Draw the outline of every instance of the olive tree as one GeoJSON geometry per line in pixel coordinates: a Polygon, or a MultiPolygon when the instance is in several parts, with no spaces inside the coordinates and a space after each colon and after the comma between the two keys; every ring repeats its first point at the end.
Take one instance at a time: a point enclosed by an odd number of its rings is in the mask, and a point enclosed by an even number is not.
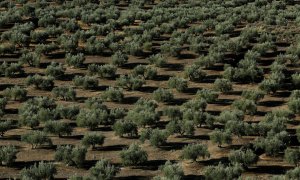
{"type": "Polygon", "coordinates": [[[21,141],[31,144],[32,149],[33,148],[38,148],[36,147],[40,146],[44,144],[47,144],[51,146],[52,146],[52,142],[50,138],[47,135],[47,134],[41,131],[32,131],[28,133],[21,136],[21,141]]]}
{"type": "Polygon", "coordinates": [[[284,152],[284,157],[285,161],[286,161],[291,164],[298,166],[300,161],[300,149],[298,148],[293,149],[291,148],[287,148],[284,152]]]}
{"type": "Polygon", "coordinates": [[[251,165],[256,163],[258,160],[258,156],[250,149],[243,150],[241,149],[239,150],[234,150],[230,152],[229,157],[228,155],[229,160],[232,164],[239,163],[247,167],[251,165]]]}
{"type": "Polygon", "coordinates": [[[228,180],[233,179],[238,179],[244,170],[240,164],[236,163],[233,165],[227,166],[221,163],[220,163],[216,166],[209,166],[205,168],[205,172],[204,173],[205,179],[210,180],[219,180],[224,179],[228,180]]]}
{"type": "Polygon", "coordinates": [[[107,180],[111,179],[115,176],[118,171],[118,169],[113,165],[112,165],[110,161],[105,159],[101,159],[94,165],[96,166],[91,167],[89,170],[90,177],[93,179],[100,179],[107,180]]]}
{"type": "Polygon", "coordinates": [[[238,99],[240,100],[235,100],[232,105],[235,108],[242,111],[246,114],[253,115],[257,112],[257,107],[254,101],[253,100],[243,99],[238,99]]]}
{"type": "Polygon", "coordinates": [[[71,135],[72,131],[72,129],[69,123],[58,121],[48,121],[45,123],[44,130],[47,133],[58,135],[60,138],[63,135],[71,135]]]}
{"type": "Polygon", "coordinates": [[[145,80],[142,76],[122,75],[121,75],[116,81],[117,86],[119,86],[126,89],[131,90],[136,90],[140,88],[145,84],[145,80]]]}
{"type": "Polygon", "coordinates": [[[188,88],[188,83],[186,79],[177,77],[170,77],[168,81],[168,87],[170,88],[174,88],[179,92],[183,92],[187,90],[188,88]]]}
{"type": "Polygon", "coordinates": [[[165,145],[168,137],[168,132],[165,130],[160,130],[156,128],[156,129],[151,130],[153,129],[144,130],[141,134],[140,139],[143,143],[145,140],[149,140],[150,144],[155,147],[159,147],[165,145]]]}
{"type": "Polygon", "coordinates": [[[105,138],[105,136],[101,134],[93,133],[88,133],[87,135],[86,133],[81,141],[82,145],[84,145],[86,147],[92,146],[92,149],[95,149],[96,145],[98,145],[102,146],[104,142],[105,138]]]}
{"type": "Polygon", "coordinates": [[[37,74],[33,76],[29,76],[26,78],[26,82],[27,86],[34,85],[37,89],[46,90],[52,90],[52,89],[54,86],[54,78],[51,76],[41,76],[37,74]]]}
{"type": "Polygon", "coordinates": [[[222,131],[218,129],[215,129],[210,135],[210,140],[214,143],[218,144],[218,147],[221,147],[223,143],[224,144],[231,144],[232,140],[231,134],[230,133],[226,131],[222,131]]]}
{"type": "Polygon", "coordinates": [[[174,99],[174,95],[173,94],[170,90],[161,88],[159,88],[153,92],[153,97],[156,101],[161,102],[169,102],[173,100],[174,99]]]}
{"type": "Polygon", "coordinates": [[[67,54],[66,55],[66,64],[69,66],[77,67],[77,68],[82,66],[84,61],[85,61],[85,59],[84,54],[80,53],[76,55],[73,55],[69,53],[67,54]]]}
{"type": "Polygon", "coordinates": [[[3,91],[3,96],[7,98],[8,99],[14,100],[18,100],[22,101],[22,100],[26,99],[27,94],[27,90],[19,86],[13,86],[15,87],[7,88],[3,91]]]}
{"type": "Polygon", "coordinates": [[[219,95],[218,92],[215,91],[210,89],[200,89],[202,90],[198,90],[196,94],[196,97],[199,98],[205,99],[208,103],[211,103],[216,101],[219,95]]]}
{"type": "Polygon", "coordinates": [[[229,80],[225,79],[219,79],[219,78],[215,80],[214,85],[214,89],[217,91],[219,91],[223,93],[226,93],[233,90],[232,85],[232,84],[229,80]]]}
{"type": "Polygon", "coordinates": [[[73,166],[74,165],[77,167],[82,167],[85,161],[87,150],[86,148],[79,147],[75,147],[70,145],[66,145],[64,146],[58,146],[56,150],[54,159],[57,161],[65,163],[65,164],[73,166]]]}
{"type": "Polygon", "coordinates": [[[112,87],[108,87],[105,92],[104,91],[101,97],[106,101],[118,102],[122,102],[124,98],[123,89],[119,88],[112,87]]]}
{"type": "Polygon", "coordinates": [[[26,63],[31,66],[39,67],[41,58],[41,55],[35,52],[26,52],[22,54],[19,60],[20,62],[25,63],[26,63]]]}
{"type": "Polygon", "coordinates": [[[62,79],[63,75],[64,77],[65,72],[65,68],[64,68],[62,63],[52,62],[51,63],[51,64],[47,66],[45,73],[47,76],[51,76],[55,78],[56,79],[62,79]]]}
{"type": "Polygon", "coordinates": [[[184,159],[190,159],[194,161],[199,157],[205,158],[209,158],[210,156],[210,154],[208,150],[207,145],[201,144],[190,144],[186,146],[183,149],[181,157],[184,159]]]}
{"type": "Polygon", "coordinates": [[[150,64],[153,64],[158,67],[163,67],[167,62],[166,58],[164,57],[160,54],[154,54],[156,55],[152,55],[146,59],[148,60],[150,64]]]}
{"type": "Polygon", "coordinates": [[[6,131],[10,130],[11,128],[12,130],[13,125],[12,127],[12,122],[7,120],[8,121],[0,121],[0,137],[3,137],[6,131]]]}
{"type": "Polygon", "coordinates": [[[162,171],[163,175],[164,176],[156,176],[152,179],[155,180],[159,180],[168,179],[179,180],[183,178],[184,174],[183,168],[182,168],[180,164],[173,164],[169,161],[167,161],[164,165],[159,168],[162,171]]]}
{"type": "Polygon", "coordinates": [[[123,120],[119,120],[113,125],[113,129],[115,133],[115,134],[121,137],[125,137],[123,136],[126,135],[129,137],[136,137],[138,134],[138,128],[136,124],[130,121],[123,120]]]}
{"type": "Polygon", "coordinates": [[[206,74],[198,65],[194,64],[190,66],[187,66],[184,71],[185,77],[190,79],[192,81],[199,81],[203,80],[206,76],[206,74]]]}
{"type": "Polygon", "coordinates": [[[88,67],[88,74],[91,75],[97,75],[101,78],[114,78],[116,75],[117,67],[115,65],[109,64],[102,65],[90,64],[88,67]]]}
{"type": "Polygon", "coordinates": [[[29,179],[33,180],[48,179],[54,179],[54,175],[57,174],[57,171],[54,164],[52,163],[46,163],[42,161],[37,164],[36,163],[28,168],[26,168],[26,167],[21,170],[20,175],[21,179],[29,179]]]}
{"type": "Polygon", "coordinates": [[[112,55],[112,64],[118,66],[122,66],[127,63],[128,59],[128,56],[120,51],[117,51],[116,53],[112,55]]]}
{"type": "Polygon", "coordinates": [[[138,144],[134,143],[128,147],[128,148],[121,151],[120,154],[121,160],[123,165],[128,166],[135,166],[140,165],[148,161],[148,155],[146,151],[142,150],[142,149],[138,144]]]}
{"type": "Polygon", "coordinates": [[[53,88],[52,93],[55,98],[60,98],[66,101],[74,101],[76,98],[76,91],[71,87],[63,86],[59,86],[61,87],[57,87],[53,88]]]}
{"type": "Polygon", "coordinates": [[[19,152],[15,146],[14,146],[8,145],[10,146],[4,146],[0,147],[0,161],[2,165],[8,166],[12,165],[15,161],[17,157],[16,156],[17,153],[19,152]]]}
{"type": "Polygon", "coordinates": [[[82,89],[93,89],[97,87],[98,87],[98,83],[99,83],[97,78],[89,76],[75,76],[73,80],[73,81],[75,85],[76,86],[80,86],[84,88],[82,89]]]}
{"type": "Polygon", "coordinates": [[[109,115],[106,109],[102,109],[98,108],[96,109],[81,109],[79,114],[77,116],[76,120],[77,126],[82,127],[87,127],[92,130],[96,128],[100,125],[109,125],[113,123],[109,117],[109,115]]]}

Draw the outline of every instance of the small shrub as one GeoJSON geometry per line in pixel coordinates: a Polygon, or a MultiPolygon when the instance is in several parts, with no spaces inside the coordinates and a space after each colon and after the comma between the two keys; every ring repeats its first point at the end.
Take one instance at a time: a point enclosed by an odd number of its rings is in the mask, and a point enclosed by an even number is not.
{"type": "Polygon", "coordinates": [[[147,152],[141,149],[141,147],[137,144],[133,143],[135,144],[131,144],[128,149],[125,149],[121,151],[120,155],[122,162],[123,165],[128,166],[135,166],[140,165],[146,162],[147,162],[148,156],[147,152]]]}
{"type": "Polygon", "coordinates": [[[182,158],[186,159],[190,159],[194,161],[196,161],[196,160],[199,156],[203,158],[210,157],[210,154],[208,150],[207,145],[199,144],[190,144],[188,145],[183,148],[182,157],[182,158]]]}
{"type": "Polygon", "coordinates": [[[161,88],[159,88],[153,92],[153,97],[156,101],[161,102],[171,102],[174,98],[173,94],[170,90],[161,88]]]}
{"type": "Polygon", "coordinates": [[[41,131],[33,131],[31,132],[30,132],[21,136],[21,141],[31,144],[31,145],[32,148],[36,148],[41,145],[46,144],[50,145],[51,147],[52,143],[52,142],[50,138],[46,136],[48,135],[47,134],[41,131]]]}
{"type": "Polygon", "coordinates": [[[83,139],[81,141],[82,145],[84,145],[86,147],[92,146],[92,149],[95,149],[95,146],[98,145],[102,146],[104,142],[105,138],[106,137],[101,134],[94,133],[91,133],[84,135],[83,139]]]}
{"type": "Polygon", "coordinates": [[[72,101],[70,100],[74,101],[76,98],[76,94],[75,90],[71,87],[63,86],[59,87],[57,87],[53,88],[52,93],[55,98],[61,98],[66,101],[72,101]]]}
{"type": "Polygon", "coordinates": [[[27,90],[18,86],[13,86],[15,87],[7,88],[3,91],[3,96],[9,99],[14,100],[18,100],[22,101],[22,100],[26,99],[27,94],[27,90]]]}

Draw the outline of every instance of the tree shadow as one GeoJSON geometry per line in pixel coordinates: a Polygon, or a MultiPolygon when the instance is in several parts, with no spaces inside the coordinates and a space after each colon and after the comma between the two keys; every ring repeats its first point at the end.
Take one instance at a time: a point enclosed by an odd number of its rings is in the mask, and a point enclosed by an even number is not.
{"type": "Polygon", "coordinates": [[[268,165],[266,166],[257,166],[249,168],[248,169],[247,171],[250,172],[257,174],[285,174],[286,170],[291,169],[283,166],[277,165],[268,165]]]}
{"type": "Polygon", "coordinates": [[[257,104],[261,106],[272,107],[280,106],[284,104],[284,101],[261,101],[257,104]]]}
{"type": "Polygon", "coordinates": [[[158,89],[158,87],[150,86],[149,86],[143,86],[139,89],[141,92],[154,93],[152,92],[158,89]]]}
{"type": "Polygon", "coordinates": [[[201,180],[205,180],[205,177],[202,175],[187,175],[183,177],[183,180],[196,180],[194,179],[201,180]]]}
{"type": "Polygon", "coordinates": [[[164,165],[166,161],[167,160],[147,160],[149,161],[145,162],[142,166],[132,167],[132,169],[136,169],[149,170],[158,170],[159,166],[164,165]]]}
{"type": "Polygon", "coordinates": [[[170,76],[168,75],[157,75],[154,80],[159,81],[165,81],[169,80],[170,76]]]}
{"type": "Polygon", "coordinates": [[[172,102],[168,102],[167,105],[181,105],[189,100],[186,98],[178,98],[174,99],[172,102]]]}
{"type": "Polygon", "coordinates": [[[105,146],[99,147],[95,147],[94,150],[103,151],[120,151],[128,147],[127,145],[112,145],[110,146],[105,146]]]}
{"type": "Polygon", "coordinates": [[[165,151],[174,150],[180,150],[185,146],[189,144],[190,143],[180,142],[167,142],[166,144],[160,147],[160,149],[167,150],[165,151]]]}
{"type": "Polygon", "coordinates": [[[165,68],[166,66],[166,71],[174,71],[172,70],[182,71],[184,67],[184,65],[182,64],[171,64],[169,63],[164,66],[165,68]]]}
{"type": "Polygon", "coordinates": [[[136,103],[139,99],[139,97],[134,97],[136,96],[132,97],[124,97],[123,101],[121,101],[125,104],[132,104],[136,103]]]}

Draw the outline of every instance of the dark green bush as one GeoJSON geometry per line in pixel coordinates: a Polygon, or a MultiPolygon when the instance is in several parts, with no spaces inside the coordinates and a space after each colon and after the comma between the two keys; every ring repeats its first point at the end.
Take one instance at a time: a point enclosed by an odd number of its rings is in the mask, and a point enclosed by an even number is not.
{"type": "Polygon", "coordinates": [[[156,101],[161,102],[171,102],[174,98],[173,94],[170,90],[161,88],[159,88],[153,92],[153,97],[156,101]]]}
{"type": "Polygon", "coordinates": [[[59,161],[71,166],[75,165],[77,167],[82,167],[85,161],[87,150],[86,148],[78,147],[74,147],[70,145],[67,145],[63,146],[58,146],[58,147],[55,153],[55,158],[54,156],[55,161],[59,161]]]}
{"type": "Polygon", "coordinates": [[[130,145],[128,149],[125,149],[121,151],[120,155],[122,162],[123,165],[128,166],[135,166],[144,164],[148,159],[148,155],[146,151],[142,150],[142,149],[138,144],[134,143],[130,145]]]}
{"type": "Polygon", "coordinates": [[[26,82],[27,86],[34,85],[37,89],[46,90],[52,90],[52,89],[54,86],[54,78],[51,76],[41,76],[37,74],[33,76],[29,76],[26,78],[26,82]]]}
{"type": "Polygon", "coordinates": [[[16,148],[16,147],[10,145],[8,146],[4,146],[0,147],[0,161],[2,165],[8,166],[12,165],[15,161],[17,157],[16,158],[16,154],[19,152],[16,148]]]}
{"type": "Polygon", "coordinates": [[[92,146],[92,149],[95,149],[95,146],[98,145],[102,146],[104,142],[105,138],[105,136],[101,134],[93,133],[88,133],[87,135],[86,133],[81,141],[82,145],[84,145],[86,147],[92,146]]]}
{"type": "Polygon", "coordinates": [[[30,168],[23,168],[20,174],[21,179],[24,180],[30,179],[33,180],[47,179],[51,180],[54,179],[54,175],[57,174],[57,171],[54,165],[55,164],[49,163],[39,162],[39,164],[33,164],[35,165],[28,167],[30,168]]]}
{"type": "Polygon", "coordinates": [[[48,133],[54,134],[59,136],[60,138],[63,135],[71,135],[72,131],[72,129],[70,125],[70,124],[64,122],[58,121],[48,121],[45,123],[44,130],[47,134],[48,133]]]}
{"type": "Polygon", "coordinates": [[[97,78],[89,76],[75,76],[73,80],[73,81],[75,85],[76,86],[80,86],[84,88],[85,89],[93,89],[97,87],[98,87],[98,83],[99,83],[97,78]]]}
{"type": "Polygon", "coordinates": [[[210,156],[210,154],[208,150],[207,145],[199,144],[190,144],[186,146],[183,149],[181,157],[185,159],[190,159],[194,161],[196,161],[196,160],[199,156],[203,158],[209,158],[210,156]]]}
{"type": "Polygon", "coordinates": [[[55,98],[60,98],[66,101],[74,101],[76,98],[76,92],[72,87],[62,86],[61,87],[57,87],[53,88],[52,93],[55,98]]]}
{"type": "Polygon", "coordinates": [[[14,100],[18,100],[22,101],[22,100],[26,99],[27,94],[27,90],[18,86],[13,86],[15,87],[7,88],[3,91],[3,96],[9,99],[14,100]]]}
{"type": "Polygon", "coordinates": [[[31,144],[32,149],[33,148],[37,148],[37,147],[42,145],[45,144],[49,144],[47,145],[52,146],[52,142],[50,138],[46,136],[48,135],[47,134],[41,131],[34,131],[30,132],[21,136],[21,141],[31,144]]]}

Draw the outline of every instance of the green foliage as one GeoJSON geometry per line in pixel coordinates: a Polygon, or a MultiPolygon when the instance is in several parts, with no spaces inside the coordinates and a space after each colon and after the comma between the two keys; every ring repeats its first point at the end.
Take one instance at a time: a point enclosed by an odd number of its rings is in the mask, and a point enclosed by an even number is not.
{"type": "Polygon", "coordinates": [[[289,141],[289,137],[287,132],[285,131],[284,131],[277,133],[272,132],[274,131],[270,131],[267,133],[267,137],[263,137],[257,138],[254,142],[254,147],[257,149],[263,149],[267,155],[275,156],[275,155],[279,154],[282,150],[286,148],[287,144],[289,141]]]}
{"type": "Polygon", "coordinates": [[[15,161],[17,157],[16,158],[16,154],[19,152],[16,148],[16,147],[9,145],[11,146],[4,146],[0,147],[0,161],[2,165],[8,166],[12,165],[15,161]]]}
{"type": "Polygon", "coordinates": [[[291,76],[292,78],[292,82],[295,87],[296,88],[300,88],[300,73],[296,73],[291,76]]]}
{"type": "Polygon", "coordinates": [[[196,94],[197,98],[204,99],[209,103],[215,102],[217,99],[219,95],[218,92],[215,91],[210,89],[200,89],[202,90],[198,90],[196,94]]]}
{"type": "Polygon", "coordinates": [[[158,54],[154,54],[156,55],[152,55],[146,59],[151,63],[149,64],[153,64],[158,67],[163,67],[166,63],[167,65],[167,61],[165,57],[162,56],[164,55],[158,54]]]}
{"type": "Polygon", "coordinates": [[[47,76],[51,76],[55,78],[56,79],[62,79],[62,76],[63,78],[65,72],[65,68],[64,68],[62,63],[52,62],[51,63],[51,64],[47,66],[45,73],[47,76]]]}
{"type": "Polygon", "coordinates": [[[132,74],[134,75],[132,76],[139,76],[139,75],[144,77],[146,79],[154,79],[157,75],[157,68],[153,67],[149,65],[145,66],[146,65],[137,65],[133,70],[132,74]]]}
{"type": "Polygon", "coordinates": [[[174,88],[179,92],[183,92],[187,90],[188,89],[188,85],[187,80],[186,80],[182,78],[174,77],[170,77],[168,81],[168,87],[170,88],[174,88]]]}
{"type": "Polygon", "coordinates": [[[219,79],[219,78],[215,80],[214,85],[214,89],[217,91],[219,91],[223,93],[226,93],[233,90],[232,85],[232,84],[229,80],[225,79],[219,79]]]}
{"type": "Polygon", "coordinates": [[[287,180],[288,179],[299,179],[300,177],[300,167],[297,167],[293,169],[287,171],[285,176],[287,180]]]}
{"type": "Polygon", "coordinates": [[[193,136],[194,135],[195,127],[195,122],[191,120],[172,120],[167,124],[166,129],[167,130],[169,134],[175,134],[177,133],[181,135],[181,136],[185,135],[189,136],[193,136]]]}
{"type": "Polygon", "coordinates": [[[19,63],[11,63],[9,64],[5,62],[3,62],[0,66],[0,75],[4,75],[6,77],[14,77],[18,75],[23,75],[24,73],[24,71],[22,65],[19,63]]]}
{"type": "Polygon", "coordinates": [[[114,78],[116,75],[117,67],[114,65],[108,64],[102,65],[90,64],[88,67],[88,71],[89,75],[97,75],[101,78],[114,78]]]}
{"type": "Polygon", "coordinates": [[[298,147],[297,149],[287,148],[284,152],[284,157],[285,161],[286,161],[291,164],[296,165],[298,166],[300,159],[300,150],[298,147]]]}
{"type": "Polygon", "coordinates": [[[269,94],[269,93],[273,92],[271,93],[275,93],[280,87],[280,86],[279,82],[274,79],[270,79],[272,78],[268,79],[264,79],[259,85],[259,88],[263,91],[269,94]]]}
{"type": "Polygon", "coordinates": [[[54,165],[55,164],[50,163],[40,162],[37,164],[33,164],[35,165],[28,167],[30,168],[23,168],[21,171],[20,175],[22,180],[27,180],[29,179],[34,180],[47,179],[51,180],[54,179],[54,175],[57,174],[57,171],[54,165]]]}
{"type": "Polygon", "coordinates": [[[243,91],[241,96],[244,98],[250,100],[254,100],[252,101],[256,102],[264,98],[265,93],[260,91],[254,90],[245,90],[243,91]]]}
{"type": "Polygon", "coordinates": [[[143,143],[146,139],[148,139],[151,145],[155,147],[159,147],[165,145],[168,137],[168,135],[167,131],[163,130],[155,129],[149,129],[151,130],[146,130],[146,132],[142,132],[142,134],[140,138],[140,139],[143,143]]]}
{"type": "Polygon", "coordinates": [[[54,81],[53,83],[54,78],[51,76],[41,76],[37,74],[33,75],[35,76],[29,76],[26,78],[26,82],[27,86],[34,85],[37,89],[46,90],[52,90],[52,89],[54,86],[54,81]]]}
{"type": "Polygon", "coordinates": [[[68,66],[72,66],[78,68],[82,66],[85,60],[84,54],[80,53],[76,55],[73,55],[69,53],[67,54],[66,55],[66,63],[68,66]]]}
{"type": "Polygon", "coordinates": [[[183,178],[184,174],[183,168],[178,164],[173,164],[169,161],[167,161],[164,165],[160,167],[160,171],[161,170],[163,174],[162,178],[161,176],[156,176],[152,179],[155,180],[165,180],[163,179],[172,180],[179,180],[183,178]]]}
{"type": "Polygon", "coordinates": [[[296,98],[298,99],[291,99],[288,101],[288,105],[289,111],[290,109],[293,113],[297,114],[300,114],[300,98],[296,98]]]}
{"type": "Polygon", "coordinates": [[[93,133],[88,133],[87,135],[86,133],[81,141],[82,145],[84,145],[86,147],[92,146],[92,149],[95,149],[95,146],[98,145],[102,146],[104,142],[105,138],[105,136],[101,134],[93,133]]]}
{"type": "Polygon", "coordinates": [[[31,144],[32,149],[33,148],[37,148],[37,147],[42,145],[45,144],[49,144],[47,145],[52,146],[52,142],[50,138],[46,136],[48,135],[47,134],[41,131],[32,131],[28,133],[21,136],[21,141],[31,144]]]}
{"type": "Polygon", "coordinates": [[[127,63],[128,59],[128,56],[120,51],[117,51],[116,53],[112,55],[112,64],[118,66],[122,66],[127,63]]]}
{"type": "Polygon", "coordinates": [[[73,80],[73,81],[76,87],[77,86],[81,86],[85,89],[93,89],[97,87],[98,87],[98,83],[99,83],[97,78],[89,76],[75,76],[73,80]]]}
{"type": "Polygon", "coordinates": [[[58,147],[55,153],[55,158],[54,156],[55,161],[59,161],[71,166],[75,165],[77,167],[82,167],[85,161],[87,150],[86,148],[78,147],[74,147],[70,145],[67,145],[63,146],[58,146],[58,147]]]}
{"type": "Polygon", "coordinates": [[[52,93],[55,98],[60,98],[66,101],[74,101],[76,98],[76,92],[72,87],[62,86],[61,87],[57,87],[53,88],[52,93]]]}
{"type": "Polygon", "coordinates": [[[251,149],[248,149],[244,150],[235,150],[231,151],[228,157],[230,162],[233,164],[237,163],[241,164],[245,166],[249,166],[256,163],[258,161],[258,157],[251,149]]]}
{"type": "Polygon", "coordinates": [[[105,159],[101,159],[94,165],[96,166],[91,167],[89,171],[90,171],[90,175],[92,179],[110,180],[111,179],[115,176],[118,171],[116,167],[109,162],[109,161],[105,159]]]}
{"type": "Polygon", "coordinates": [[[190,66],[187,66],[184,71],[185,75],[185,77],[190,79],[192,81],[199,81],[203,80],[206,76],[206,74],[198,65],[194,64],[190,66]]]}
{"type": "Polygon", "coordinates": [[[208,158],[210,157],[210,153],[209,153],[207,145],[199,144],[188,144],[188,145],[184,147],[182,153],[181,157],[185,159],[190,159],[194,161],[199,157],[206,158],[206,157],[208,158]]]}
{"type": "Polygon", "coordinates": [[[131,90],[136,90],[142,87],[145,82],[144,78],[142,76],[122,75],[116,80],[117,87],[118,86],[119,86],[126,89],[131,90]]]}
{"type": "Polygon", "coordinates": [[[15,87],[7,88],[3,91],[3,96],[7,98],[8,99],[14,100],[18,100],[22,101],[22,100],[26,99],[27,94],[27,90],[18,86],[13,86],[15,87]]]}
{"type": "Polygon", "coordinates": [[[243,169],[240,164],[237,164],[237,163],[231,166],[225,166],[224,164],[220,163],[216,166],[208,166],[205,170],[204,175],[206,180],[227,180],[238,179],[243,171],[243,169]]]}
{"type": "Polygon", "coordinates": [[[26,52],[24,53],[23,53],[19,60],[20,62],[29,64],[30,66],[39,67],[40,63],[41,56],[39,56],[41,55],[34,52],[26,52]]]}
{"type": "Polygon", "coordinates": [[[59,136],[60,138],[63,135],[71,135],[72,131],[72,129],[69,123],[67,123],[59,121],[48,121],[45,123],[44,130],[47,134],[48,133],[54,134],[59,136]]]}
{"type": "Polygon", "coordinates": [[[75,105],[66,106],[62,105],[58,105],[60,106],[57,106],[56,111],[59,115],[61,118],[74,120],[75,118],[76,120],[77,114],[78,116],[80,110],[79,106],[75,105]]]}
{"type": "Polygon", "coordinates": [[[253,100],[243,99],[238,99],[240,100],[235,100],[232,105],[233,105],[233,107],[244,112],[246,114],[253,115],[257,112],[257,108],[255,102],[253,100]]]}
{"type": "Polygon", "coordinates": [[[153,97],[156,101],[161,102],[171,102],[174,98],[173,94],[170,90],[161,88],[159,88],[153,92],[153,97]]]}
{"type": "Polygon", "coordinates": [[[106,109],[100,109],[96,108],[98,109],[81,109],[79,114],[77,116],[76,120],[77,126],[82,127],[87,127],[92,130],[98,127],[98,125],[108,125],[114,123],[110,121],[112,119],[109,119],[109,115],[106,109]]]}
{"type": "Polygon", "coordinates": [[[124,98],[123,89],[119,88],[112,87],[108,87],[103,93],[101,97],[106,101],[118,102],[122,102],[124,98]]]}
{"type": "Polygon", "coordinates": [[[136,124],[130,121],[118,120],[120,121],[115,122],[114,126],[113,124],[113,129],[116,135],[121,136],[119,137],[124,137],[124,135],[127,135],[129,137],[136,137],[138,134],[138,129],[136,124]]]}
{"type": "Polygon", "coordinates": [[[11,128],[12,130],[12,122],[7,120],[8,121],[0,121],[0,137],[3,137],[6,131],[10,130],[11,128]]]}
{"type": "Polygon", "coordinates": [[[214,143],[218,144],[218,147],[221,147],[222,144],[231,144],[232,140],[231,134],[230,133],[226,131],[222,131],[218,129],[215,129],[210,135],[210,140],[214,143]]]}
{"type": "Polygon", "coordinates": [[[134,143],[130,145],[128,149],[125,149],[120,152],[120,156],[122,161],[122,164],[126,166],[135,166],[140,165],[148,161],[148,155],[146,151],[142,150],[142,149],[138,144],[134,143]]]}

